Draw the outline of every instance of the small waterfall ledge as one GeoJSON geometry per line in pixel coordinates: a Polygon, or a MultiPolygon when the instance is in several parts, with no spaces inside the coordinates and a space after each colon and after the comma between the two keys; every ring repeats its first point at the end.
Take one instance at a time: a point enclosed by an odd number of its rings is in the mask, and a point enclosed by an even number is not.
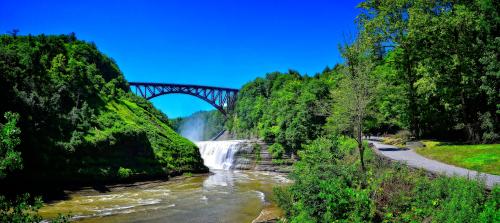
{"type": "Polygon", "coordinates": [[[290,172],[292,162],[286,162],[278,164],[273,163],[270,155],[267,150],[267,146],[264,142],[256,140],[226,140],[224,141],[200,141],[195,143],[198,147],[202,158],[203,158],[205,166],[211,169],[230,170],[228,169],[247,170],[273,171],[276,172],[290,172]]]}

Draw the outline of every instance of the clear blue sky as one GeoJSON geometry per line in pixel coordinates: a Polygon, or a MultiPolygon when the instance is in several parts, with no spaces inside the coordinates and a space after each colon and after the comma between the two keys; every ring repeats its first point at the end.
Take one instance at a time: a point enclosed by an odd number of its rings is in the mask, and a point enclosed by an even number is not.
{"type": "MultiPolygon", "coordinates": [[[[312,75],[323,70],[327,65],[332,66],[341,60],[338,50],[338,44],[344,41],[344,37],[355,32],[354,20],[358,11],[355,6],[361,1],[307,0],[284,1],[262,0],[188,0],[162,1],[116,0],[112,1],[98,0],[84,1],[0,0],[0,34],[15,28],[20,29],[20,34],[64,34],[75,32],[79,39],[95,42],[100,50],[116,60],[128,81],[142,81],[198,84],[238,88],[257,77],[273,71],[285,71],[290,68],[312,75]]],[[[212,106],[201,100],[187,95],[166,95],[152,100],[154,104],[170,117],[185,116],[199,110],[210,110],[212,106]]]]}

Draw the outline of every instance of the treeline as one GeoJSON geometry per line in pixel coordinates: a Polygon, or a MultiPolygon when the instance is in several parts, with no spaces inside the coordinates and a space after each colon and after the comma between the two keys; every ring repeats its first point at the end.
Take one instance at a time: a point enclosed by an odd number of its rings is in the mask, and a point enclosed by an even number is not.
{"type": "Polygon", "coordinates": [[[0,96],[1,100],[0,115],[9,112],[17,113],[20,143],[15,150],[22,160],[22,167],[12,171],[7,169],[6,178],[0,179],[5,186],[7,182],[29,181],[58,182],[101,182],[163,176],[185,172],[205,171],[200,155],[195,145],[175,133],[169,126],[168,118],[147,101],[131,93],[127,83],[114,61],[98,51],[95,44],[77,40],[74,34],[66,35],[42,35],[35,36],[0,35],[0,96]]]}

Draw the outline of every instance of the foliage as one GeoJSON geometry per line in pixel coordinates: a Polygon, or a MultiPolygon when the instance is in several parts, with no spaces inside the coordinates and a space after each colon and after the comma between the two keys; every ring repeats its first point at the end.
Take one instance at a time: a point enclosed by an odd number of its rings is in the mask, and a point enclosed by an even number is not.
{"type": "Polygon", "coordinates": [[[118,177],[122,178],[126,178],[130,177],[131,174],[132,176],[132,170],[127,168],[119,167],[118,172],[118,177]]]}
{"type": "Polygon", "coordinates": [[[357,170],[360,164],[353,154],[356,144],[353,140],[343,137],[331,140],[320,138],[305,146],[305,150],[300,152],[300,161],[294,164],[294,170],[290,177],[295,181],[291,186],[275,188],[274,192],[276,201],[285,212],[286,218],[291,222],[494,222],[498,221],[500,186],[495,186],[490,193],[486,192],[484,182],[455,177],[447,177],[443,176],[436,179],[431,179],[421,172],[411,170],[402,165],[385,163],[374,156],[367,156],[367,169],[366,174],[357,170]]]}
{"type": "MultiPolygon", "coordinates": [[[[351,154],[353,147],[343,149],[338,140],[332,140],[320,138],[306,145],[304,150],[299,152],[300,161],[294,164],[294,169],[291,177],[294,182],[292,186],[275,189],[275,196],[280,207],[284,209],[287,218],[292,222],[356,222],[367,221],[371,219],[375,208],[369,196],[370,191],[362,187],[364,175],[359,170],[359,163],[346,163],[345,160],[352,160],[351,154]]],[[[341,142],[345,145],[349,145],[349,143],[341,142]]]]}
{"type": "Polygon", "coordinates": [[[328,119],[329,123],[334,122],[332,129],[338,129],[338,133],[342,133],[346,132],[351,134],[357,140],[362,170],[365,169],[364,160],[364,150],[363,141],[364,129],[367,119],[371,114],[373,109],[370,105],[374,100],[377,80],[373,74],[374,64],[370,57],[371,53],[367,47],[368,42],[360,37],[358,37],[358,40],[352,44],[344,47],[343,51],[343,55],[346,60],[346,64],[343,68],[341,73],[343,74],[338,87],[332,92],[334,100],[332,115],[328,119]]]}
{"type": "MultiPolygon", "coordinates": [[[[37,213],[38,209],[42,207],[42,201],[40,197],[32,199],[29,194],[24,194],[17,197],[12,201],[3,196],[0,196],[0,222],[24,223],[37,222],[41,222],[42,218],[37,213]]],[[[69,215],[60,215],[55,218],[49,221],[53,223],[58,223],[69,222],[69,215]]]]}
{"type": "Polygon", "coordinates": [[[16,178],[6,177],[6,181],[36,180],[53,181],[75,181],[79,182],[119,180],[124,176],[119,167],[130,169],[127,173],[128,178],[162,176],[181,173],[185,171],[206,171],[196,146],[170,129],[167,117],[146,100],[132,94],[123,76],[115,62],[110,58],[99,52],[95,44],[77,40],[74,35],[42,36],[0,36],[0,96],[3,100],[0,112],[12,111],[21,115],[18,124],[21,131],[19,137],[21,141],[17,151],[21,153],[24,169],[18,172],[16,178]]]}
{"type": "Polygon", "coordinates": [[[14,148],[19,145],[20,141],[19,136],[21,130],[17,127],[17,123],[19,119],[19,115],[15,113],[10,112],[6,112],[4,116],[7,121],[8,122],[3,125],[0,124],[0,179],[5,177],[9,171],[12,171],[18,169],[22,169],[22,162],[21,153],[14,148]]]}
{"type": "Polygon", "coordinates": [[[405,98],[403,102],[395,105],[404,107],[404,112],[399,122],[410,129],[415,136],[422,137],[428,136],[477,142],[493,142],[498,140],[499,126],[492,123],[498,123],[500,115],[498,101],[499,77],[500,67],[498,62],[499,46],[498,30],[500,22],[498,12],[499,2],[488,0],[455,1],[397,0],[367,0],[359,4],[363,12],[358,18],[362,33],[373,41],[374,50],[390,49],[390,60],[381,60],[381,65],[394,71],[395,78],[383,78],[388,90],[392,88],[401,89],[405,98]]]}
{"type": "Polygon", "coordinates": [[[500,162],[500,144],[475,144],[477,145],[460,144],[432,141],[424,141],[425,147],[417,149],[418,153],[435,160],[437,160],[457,166],[482,172],[491,173],[491,174],[500,175],[500,166],[498,165],[500,162]]]}
{"type": "Polygon", "coordinates": [[[319,112],[318,103],[326,102],[330,99],[329,88],[329,79],[333,79],[330,74],[318,75],[314,77],[302,76],[294,70],[286,73],[282,73],[276,72],[267,74],[265,78],[259,78],[243,86],[239,94],[234,114],[233,113],[226,125],[229,130],[240,137],[251,138],[256,137],[261,138],[270,143],[278,143],[282,145],[286,151],[296,151],[301,149],[301,144],[309,140],[316,138],[322,134],[322,127],[326,120],[326,115],[319,112]]]}
{"type": "MultiPolygon", "coordinates": [[[[14,149],[20,144],[19,134],[21,130],[16,126],[19,119],[18,113],[6,112],[4,117],[7,119],[7,123],[3,125],[0,125],[0,151],[3,156],[0,157],[0,178],[5,178],[10,171],[22,169],[23,165],[22,161],[21,154],[14,149]]],[[[7,198],[0,194],[0,222],[37,222],[41,221],[41,217],[36,214],[37,210],[42,206],[41,200],[38,196],[35,200],[30,199],[30,195],[26,193],[13,199],[7,198]]],[[[52,222],[68,222],[68,216],[61,216],[52,222]]]]}
{"type": "Polygon", "coordinates": [[[32,213],[36,213],[38,209],[42,206],[42,201],[39,199],[37,199],[32,203],[28,194],[23,194],[25,195],[20,196],[14,201],[9,201],[4,197],[0,195],[0,222],[39,222],[42,220],[41,217],[32,213]]]}
{"type": "Polygon", "coordinates": [[[257,164],[262,160],[261,153],[262,146],[260,144],[256,143],[254,143],[253,146],[253,153],[256,155],[255,160],[257,164]]]}
{"type": "Polygon", "coordinates": [[[394,145],[400,147],[405,147],[407,142],[411,139],[411,134],[409,131],[405,130],[400,130],[395,134],[384,137],[383,142],[385,144],[394,145]]]}
{"type": "Polygon", "coordinates": [[[267,148],[273,159],[277,159],[282,158],[283,154],[284,156],[285,151],[282,145],[278,143],[275,143],[273,144],[267,148]]]}

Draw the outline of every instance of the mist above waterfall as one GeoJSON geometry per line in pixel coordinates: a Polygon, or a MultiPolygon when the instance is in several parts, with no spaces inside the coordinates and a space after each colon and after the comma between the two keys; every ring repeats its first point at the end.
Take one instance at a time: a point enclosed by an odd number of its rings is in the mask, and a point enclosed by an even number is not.
{"type": "Polygon", "coordinates": [[[194,116],[184,120],[179,128],[179,133],[184,137],[188,139],[193,142],[202,141],[204,138],[204,131],[206,123],[205,124],[205,119],[199,116],[194,116]]]}
{"type": "Polygon", "coordinates": [[[225,116],[217,110],[213,110],[209,111],[202,111],[196,112],[190,115],[190,116],[171,119],[172,128],[178,133],[184,137],[194,142],[208,140],[212,139],[214,137],[224,129],[225,116]]]}

